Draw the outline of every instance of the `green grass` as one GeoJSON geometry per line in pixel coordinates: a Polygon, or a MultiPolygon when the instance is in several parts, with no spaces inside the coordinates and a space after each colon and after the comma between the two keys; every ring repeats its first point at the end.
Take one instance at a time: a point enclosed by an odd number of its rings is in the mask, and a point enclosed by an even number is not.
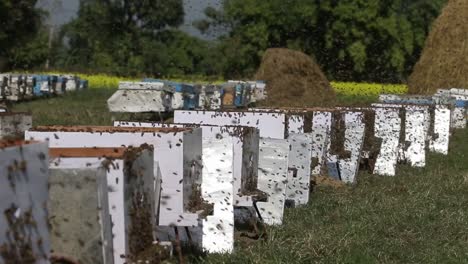
{"type": "Polygon", "coordinates": [[[357,106],[355,107],[364,106],[368,106],[373,103],[377,102],[379,96],[375,95],[368,95],[364,96],[352,95],[347,95],[338,93],[336,96],[335,103],[336,106],[357,106]]]}
{"type": "MultiPolygon", "coordinates": [[[[35,126],[44,125],[112,125],[112,117],[127,119],[131,116],[127,114],[116,114],[112,115],[107,108],[107,100],[116,90],[116,88],[93,88],[84,91],[69,93],[65,96],[46,98],[41,98],[13,105],[12,110],[19,112],[29,112],[33,114],[33,123],[35,126]]],[[[375,101],[378,97],[374,96],[361,96],[337,94],[336,105],[358,106],[367,105],[375,101]]]]}
{"type": "MultiPolygon", "coordinates": [[[[360,173],[357,185],[338,189],[319,187],[313,192],[310,204],[304,207],[286,210],[283,226],[268,228],[268,238],[254,243],[249,246],[239,244],[232,255],[209,255],[205,257],[199,257],[196,261],[200,263],[468,263],[468,130],[458,130],[452,138],[450,154],[446,156],[429,154],[426,167],[421,169],[399,166],[397,177],[382,177],[360,173]]],[[[29,111],[33,113],[35,125],[111,125],[111,114],[107,112],[106,101],[114,91],[109,89],[93,89],[78,93],[74,93],[61,97],[22,103],[13,107],[14,111],[29,111]]],[[[352,104],[364,101],[356,97],[339,97],[342,102],[352,104]]]]}
{"type": "Polygon", "coordinates": [[[425,168],[417,169],[404,166],[398,166],[398,177],[382,177],[360,173],[356,186],[350,186],[340,189],[332,189],[328,187],[318,187],[312,195],[310,204],[304,207],[286,210],[283,226],[268,228],[268,239],[258,242],[251,247],[238,247],[233,255],[211,255],[199,262],[208,263],[468,263],[468,130],[459,130],[452,139],[450,155],[446,156],[430,154],[425,168]]]}
{"type": "Polygon", "coordinates": [[[114,93],[116,89],[103,88],[101,89],[91,89],[78,92],[74,92],[60,97],[42,98],[27,102],[24,102],[13,106],[12,111],[29,112],[33,114],[33,125],[37,126],[40,125],[112,125],[112,115],[107,108],[107,99],[114,93]]]}

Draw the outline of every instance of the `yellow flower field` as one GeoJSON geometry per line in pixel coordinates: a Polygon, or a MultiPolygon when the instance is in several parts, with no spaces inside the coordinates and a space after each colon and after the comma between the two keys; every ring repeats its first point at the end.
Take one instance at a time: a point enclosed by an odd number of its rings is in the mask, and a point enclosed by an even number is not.
{"type": "Polygon", "coordinates": [[[381,94],[404,94],[408,92],[408,86],[401,84],[386,84],[366,83],[344,82],[331,82],[332,86],[337,93],[347,95],[354,95],[373,96],[381,94]]]}
{"type": "MultiPolygon", "coordinates": [[[[331,82],[331,85],[338,94],[358,96],[360,95],[365,96],[375,96],[381,94],[404,94],[408,92],[407,86],[403,84],[387,84],[367,83],[345,82],[331,82]]],[[[137,78],[127,78],[107,75],[105,74],[86,74],[76,73],[81,78],[89,81],[89,88],[117,88],[120,81],[137,81],[141,79],[137,78]]],[[[224,82],[224,80],[217,78],[207,79],[202,76],[180,76],[182,77],[170,78],[170,81],[192,83],[203,83],[201,84],[212,83],[219,84],[224,82]]],[[[64,73],[50,72],[47,74],[62,74],[64,73]]]]}
{"type": "Polygon", "coordinates": [[[88,80],[88,87],[91,88],[117,88],[119,84],[120,81],[137,81],[140,79],[132,78],[125,78],[114,76],[107,75],[103,74],[97,74],[93,75],[85,74],[77,74],[81,79],[88,80]]]}

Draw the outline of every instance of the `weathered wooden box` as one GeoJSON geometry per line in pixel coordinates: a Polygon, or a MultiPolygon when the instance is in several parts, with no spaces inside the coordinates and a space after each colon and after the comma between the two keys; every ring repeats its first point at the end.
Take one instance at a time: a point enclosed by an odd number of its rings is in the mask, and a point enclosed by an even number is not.
{"type": "Polygon", "coordinates": [[[24,132],[32,127],[32,118],[31,114],[25,113],[0,112],[0,139],[4,137],[23,137],[24,132]]]}
{"type": "Polygon", "coordinates": [[[131,260],[136,260],[141,253],[152,246],[155,236],[156,227],[154,213],[155,204],[153,170],[154,162],[153,151],[148,145],[136,148],[51,148],[51,195],[49,209],[51,213],[52,237],[54,250],[67,254],[84,263],[125,263],[131,260]]]}
{"type": "Polygon", "coordinates": [[[49,194],[48,183],[49,170],[48,165],[49,156],[47,143],[13,141],[0,141],[0,263],[49,263],[50,251],[50,238],[49,234],[47,204],[49,194]]]}

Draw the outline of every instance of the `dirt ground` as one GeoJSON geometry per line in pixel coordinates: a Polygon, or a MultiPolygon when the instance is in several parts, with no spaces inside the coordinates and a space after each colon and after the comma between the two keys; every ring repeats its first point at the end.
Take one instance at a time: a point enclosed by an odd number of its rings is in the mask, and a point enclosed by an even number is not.
{"type": "Polygon", "coordinates": [[[322,187],[330,187],[336,189],[345,187],[345,183],[341,181],[335,180],[327,176],[314,176],[312,180],[312,184],[313,186],[322,187]]]}

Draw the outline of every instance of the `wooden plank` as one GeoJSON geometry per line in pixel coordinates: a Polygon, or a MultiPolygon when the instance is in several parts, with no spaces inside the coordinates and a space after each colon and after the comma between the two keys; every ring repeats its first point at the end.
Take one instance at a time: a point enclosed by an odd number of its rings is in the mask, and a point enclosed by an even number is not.
{"type": "Polygon", "coordinates": [[[49,148],[49,156],[52,158],[60,158],[58,157],[67,158],[80,158],[95,157],[118,158],[122,158],[125,152],[129,148],[125,148],[120,148],[49,148]]]}

